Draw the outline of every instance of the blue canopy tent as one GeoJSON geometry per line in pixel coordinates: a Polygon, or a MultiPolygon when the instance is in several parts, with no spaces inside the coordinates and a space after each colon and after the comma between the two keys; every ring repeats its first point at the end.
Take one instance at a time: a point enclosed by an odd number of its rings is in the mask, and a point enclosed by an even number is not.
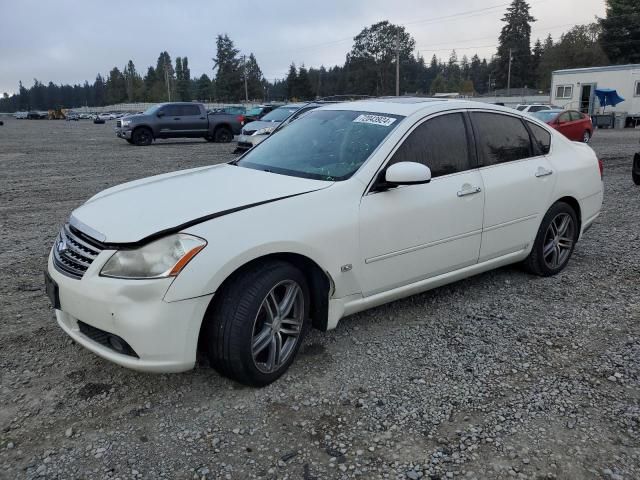
{"type": "Polygon", "coordinates": [[[620,103],[624,101],[625,99],[619,95],[616,89],[604,88],[595,88],[595,94],[598,98],[601,106],[603,107],[603,112],[607,105],[615,106],[620,103]]]}

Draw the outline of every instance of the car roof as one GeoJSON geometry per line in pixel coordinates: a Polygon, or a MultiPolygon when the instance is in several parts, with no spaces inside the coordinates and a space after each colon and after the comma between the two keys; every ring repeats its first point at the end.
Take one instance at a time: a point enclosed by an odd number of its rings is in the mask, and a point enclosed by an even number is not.
{"type": "Polygon", "coordinates": [[[510,113],[522,113],[511,108],[482,102],[458,99],[447,99],[420,97],[389,97],[387,98],[379,98],[336,103],[319,107],[319,109],[326,110],[352,110],[376,113],[385,113],[395,115],[407,116],[420,111],[431,111],[450,110],[458,108],[463,109],[477,109],[492,110],[510,113]]]}

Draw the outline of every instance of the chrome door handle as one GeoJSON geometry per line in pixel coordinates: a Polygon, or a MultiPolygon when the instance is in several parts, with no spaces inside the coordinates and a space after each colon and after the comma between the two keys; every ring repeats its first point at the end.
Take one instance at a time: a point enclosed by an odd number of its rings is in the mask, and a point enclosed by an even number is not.
{"type": "Polygon", "coordinates": [[[481,192],[481,188],[479,187],[470,187],[457,192],[457,196],[460,197],[476,194],[481,192]]]}
{"type": "Polygon", "coordinates": [[[554,174],[552,170],[548,170],[540,166],[535,174],[535,176],[538,178],[550,175],[554,174]]]}

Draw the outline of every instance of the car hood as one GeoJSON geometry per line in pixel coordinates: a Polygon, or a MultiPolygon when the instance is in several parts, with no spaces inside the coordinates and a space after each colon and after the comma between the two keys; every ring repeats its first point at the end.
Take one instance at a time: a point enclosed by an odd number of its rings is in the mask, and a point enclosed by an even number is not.
{"type": "Polygon", "coordinates": [[[250,122],[243,127],[243,130],[252,131],[256,131],[263,128],[270,127],[275,127],[282,122],[276,121],[265,121],[260,120],[256,121],[250,122]]]}
{"type": "Polygon", "coordinates": [[[70,223],[84,233],[103,243],[126,244],[142,242],[173,231],[178,231],[198,223],[240,210],[325,188],[333,183],[282,175],[226,164],[212,166],[170,173],[123,184],[100,192],[72,213],[70,223]]]}

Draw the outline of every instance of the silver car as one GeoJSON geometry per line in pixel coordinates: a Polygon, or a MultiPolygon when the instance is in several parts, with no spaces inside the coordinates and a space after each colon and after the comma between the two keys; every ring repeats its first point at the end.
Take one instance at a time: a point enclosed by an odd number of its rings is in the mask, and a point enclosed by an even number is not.
{"type": "Polygon", "coordinates": [[[260,120],[248,123],[242,129],[241,134],[238,138],[238,143],[236,152],[240,153],[248,150],[263,141],[278,125],[305,105],[307,103],[291,103],[275,109],[266,115],[260,120]]]}

